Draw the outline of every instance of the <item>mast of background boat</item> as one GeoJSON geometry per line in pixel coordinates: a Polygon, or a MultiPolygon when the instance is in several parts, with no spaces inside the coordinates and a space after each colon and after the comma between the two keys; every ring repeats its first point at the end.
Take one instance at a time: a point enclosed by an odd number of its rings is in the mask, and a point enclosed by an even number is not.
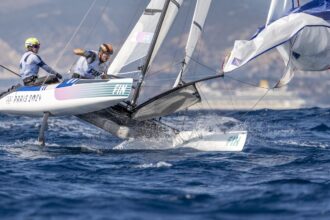
{"type": "Polygon", "coordinates": [[[210,5],[212,0],[197,0],[191,26],[190,31],[185,50],[185,57],[182,63],[182,67],[178,76],[173,86],[173,88],[178,86],[182,81],[182,77],[185,72],[192,55],[195,49],[199,39],[202,33],[204,24],[209,11],[210,5]]]}
{"type": "Polygon", "coordinates": [[[140,93],[141,86],[143,82],[151,60],[155,46],[156,45],[159,34],[168,8],[171,1],[172,0],[166,0],[166,1],[163,8],[162,13],[161,15],[153,37],[151,45],[148,52],[146,60],[143,66],[142,67],[142,75],[138,83],[133,96],[131,104],[134,106],[135,105],[140,93]]]}

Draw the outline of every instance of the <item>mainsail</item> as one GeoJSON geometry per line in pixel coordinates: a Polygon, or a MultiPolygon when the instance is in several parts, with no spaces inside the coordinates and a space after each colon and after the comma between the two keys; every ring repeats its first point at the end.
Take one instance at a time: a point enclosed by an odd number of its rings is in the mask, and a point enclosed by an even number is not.
{"type": "MultiPolygon", "coordinates": [[[[165,4],[165,0],[151,0],[142,15],[118,53],[108,70],[108,75],[118,75],[123,67],[142,59],[146,57],[149,51],[159,20],[165,4]]],[[[165,22],[162,28],[160,33],[154,50],[153,51],[153,55],[150,64],[166,36],[168,31],[172,24],[181,5],[183,0],[174,0],[170,2],[165,17],[165,22]]]]}
{"type": "MultiPolygon", "coordinates": [[[[140,104],[136,102],[145,76],[169,30],[182,4],[183,0],[152,0],[147,8],[121,49],[115,60],[109,69],[108,74],[118,74],[123,67],[139,59],[144,58],[144,65],[140,66],[141,72],[141,76],[138,83],[135,88],[135,94],[131,97],[130,102],[121,103],[113,107],[100,111],[78,116],[82,119],[91,123],[121,138],[138,137],[142,135],[151,135],[161,133],[165,130],[175,131],[159,121],[159,118],[187,108],[202,101],[195,84],[202,81],[222,77],[219,75],[205,78],[192,82],[181,84],[146,101],[140,104]],[[144,41],[136,40],[141,32],[148,32],[152,38],[144,41]],[[146,24],[152,25],[146,28],[146,24]]],[[[211,0],[198,0],[186,49],[185,59],[187,64],[191,57],[202,31],[203,26],[210,6],[211,0]]],[[[186,67],[182,67],[184,72],[186,67]]]]}
{"type": "Polygon", "coordinates": [[[193,18],[187,42],[185,49],[185,57],[184,59],[182,68],[175,82],[173,87],[174,87],[178,86],[181,81],[182,76],[186,71],[188,65],[190,61],[192,55],[195,49],[199,39],[203,31],[204,24],[211,4],[212,0],[197,0],[193,18]]]}
{"type": "Polygon", "coordinates": [[[273,0],[271,4],[270,11],[266,26],[253,38],[248,41],[236,41],[233,49],[229,57],[224,66],[223,72],[230,72],[244,65],[255,58],[274,48],[278,49],[285,63],[286,67],[284,74],[276,87],[281,87],[289,82],[293,76],[295,70],[308,71],[321,71],[330,68],[330,26],[329,22],[330,16],[330,0],[312,0],[299,7],[298,4],[294,4],[295,1],[273,0]]]}

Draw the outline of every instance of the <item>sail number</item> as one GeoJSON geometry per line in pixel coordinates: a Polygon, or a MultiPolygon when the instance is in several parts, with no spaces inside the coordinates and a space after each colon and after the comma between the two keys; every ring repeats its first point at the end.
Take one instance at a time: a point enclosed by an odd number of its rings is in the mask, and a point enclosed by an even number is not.
{"type": "Polygon", "coordinates": [[[115,95],[125,95],[125,91],[126,91],[128,85],[126,84],[116,84],[113,90],[112,94],[115,95]]]}
{"type": "Polygon", "coordinates": [[[239,144],[240,140],[240,136],[230,136],[227,140],[227,146],[237,146],[239,144]]]}

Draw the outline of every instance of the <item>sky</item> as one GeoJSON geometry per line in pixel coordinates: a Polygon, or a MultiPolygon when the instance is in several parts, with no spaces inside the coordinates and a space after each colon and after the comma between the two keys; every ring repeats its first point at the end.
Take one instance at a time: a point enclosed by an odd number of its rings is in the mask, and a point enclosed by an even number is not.
{"type": "MultiPolygon", "coordinates": [[[[62,70],[65,71],[75,58],[72,54],[73,47],[80,47],[95,48],[102,42],[109,42],[113,43],[117,52],[148,2],[147,0],[126,0],[124,5],[123,1],[111,0],[97,0],[91,10],[87,17],[82,24],[76,36],[66,48],[65,47],[82,20],[89,7],[94,3],[94,1],[62,0],[53,1],[49,0],[30,0],[32,1],[20,0],[14,1],[2,0],[0,3],[0,25],[1,29],[0,42],[0,47],[7,51],[7,56],[1,58],[2,63],[11,67],[17,70],[17,65],[19,58],[24,51],[24,41],[27,37],[34,36],[41,40],[42,46],[39,54],[50,64],[55,64],[58,57],[65,49],[63,58],[57,66],[62,70]]],[[[252,4],[247,2],[252,1],[232,0],[214,0],[212,5],[206,26],[205,35],[214,45],[206,44],[209,56],[223,53],[223,49],[231,46],[235,37],[245,33],[247,35],[253,34],[256,28],[265,20],[267,5],[265,0],[254,0],[252,4]],[[255,12],[255,7],[259,13],[247,13],[250,18],[244,19],[238,15],[245,11],[246,12],[253,10],[255,12]],[[260,24],[255,22],[259,20],[260,24]],[[238,29],[244,30],[238,32],[238,29]],[[207,32],[213,32],[209,35],[207,32]],[[250,29],[249,33],[245,32],[250,29]]],[[[169,37],[173,43],[177,43],[174,38],[187,33],[190,23],[186,21],[188,15],[192,16],[194,0],[185,0],[184,4],[172,32],[169,37]]],[[[184,46],[184,39],[180,43],[184,46]]],[[[171,49],[172,44],[166,47],[171,49]]]]}
{"type": "MultiPolygon", "coordinates": [[[[90,49],[97,49],[100,43],[106,42],[114,45],[115,55],[147,5],[148,0],[86,0],[82,1],[76,0],[14,0],[0,0],[0,48],[2,52],[0,63],[18,72],[19,57],[24,53],[24,41],[27,37],[36,36],[41,42],[40,55],[46,63],[65,75],[77,58],[72,52],[74,48],[79,47],[90,49]],[[91,8],[85,19],[83,19],[90,7],[91,8]]],[[[224,58],[228,53],[237,39],[249,39],[266,20],[270,0],[213,0],[205,26],[203,35],[198,45],[194,58],[207,67],[195,64],[191,65],[191,78],[215,74],[215,70],[219,70],[224,58]]],[[[156,73],[162,70],[170,74],[156,75],[154,76],[169,81],[174,78],[178,67],[173,65],[183,60],[183,52],[190,24],[190,20],[193,12],[194,0],[185,0],[176,20],[154,63],[151,72],[156,73]]],[[[232,76],[256,84],[262,79],[266,78],[272,83],[280,78],[283,65],[277,53],[269,53],[238,71],[233,73],[232,76]]],[[[289,89],[303,92],[302,87],[307,85],[311,76],[314,81],[316,77],[304,74],[298,75],[289,89]]],[[[15,77],[5,71],[0,70],[0,90],[17,81],[15,77]]],[[[245,85],[241,85],[234,82],[229,82],[234,88],[244,88],[245,85]]],[[[313,98],[318,102],[325,99],[319,95],[313,98]]],[[[307,96],[313,95],[313,91],[305,92],[307,96]]],[[[326,78],[325,72],[319,75],[326,78]]],[[[151,79],[154,74],[150,74],[151,79]]]]}

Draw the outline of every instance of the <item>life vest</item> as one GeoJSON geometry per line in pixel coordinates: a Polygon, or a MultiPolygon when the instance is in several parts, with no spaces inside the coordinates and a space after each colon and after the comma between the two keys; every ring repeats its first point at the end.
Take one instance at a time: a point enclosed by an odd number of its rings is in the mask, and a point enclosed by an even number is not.
{"type": "Polygon", "coordinates": [[[83,57],[80,57],[76,63],[74,69],[73,67],[73,72],[79,74],[81,77],[89,79],[93,79],[100,76],[101,75],[106,72],[108,66],[108,62],[101,63],[98,57],[98,56],[97,52],[93,51],[88,51],[93,53],[93,55],[87,58],[82,56],[83,57]]]}
{"type": "Polygon", "coordinates": [[[20,70],[19,72],[22,78],[23,79],[24,79],[31,76],[38,76],[39,68],[41,63],[43,62],[40,57],[32,52],[33,51],[29,51],[25,53],[24,53],[20,61],[20,70]]]}

